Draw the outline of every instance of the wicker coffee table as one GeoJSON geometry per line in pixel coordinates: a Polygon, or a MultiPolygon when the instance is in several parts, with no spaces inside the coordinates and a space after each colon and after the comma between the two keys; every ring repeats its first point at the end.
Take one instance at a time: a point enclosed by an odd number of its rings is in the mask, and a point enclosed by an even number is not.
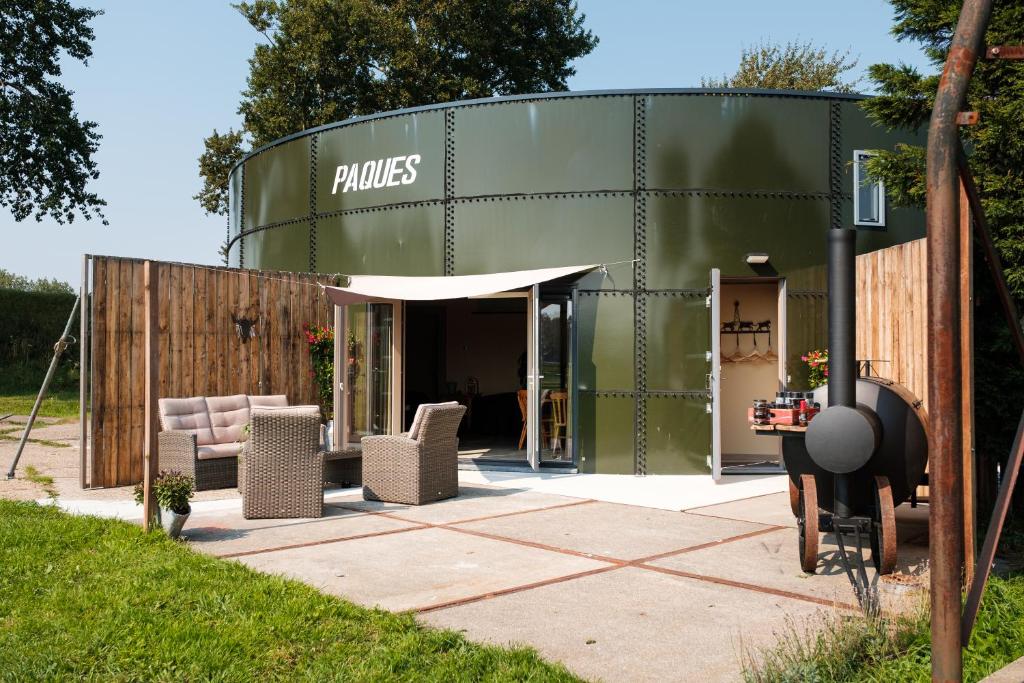
{"type": "Polygon", "coordinates": [[[358,446],[352,446],[343,450],[323,451],[324,461],[324,478],[326,482],[348,486],[359,486],[362,482],[362,449],[358,446]]]}

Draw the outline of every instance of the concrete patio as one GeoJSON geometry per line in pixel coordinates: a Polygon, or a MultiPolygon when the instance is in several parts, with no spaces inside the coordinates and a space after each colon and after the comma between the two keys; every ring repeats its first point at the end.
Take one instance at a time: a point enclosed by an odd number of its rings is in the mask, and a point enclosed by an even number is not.
{"type": "MultiPolygon", "coordinates": [[[[324,518],[317,520],[244,520],[237,509],[193,513],[186,530],[187,541],[195,550],[238,561],[261,571],[286,575],[363,605],[416,613],[424,623],[459,631],[475,641],[527,644],[586,678],[597,680],[736,680],[745,658],[795,628],[802,631],[855,604],[853,593],[826,536],[819,575],[809,577],[800,572],[786,494],[774,494],[682,512],[661,510],[473,483],[463,485],[458,498],[421,507],[364,502],[358,489],[331,494],[324,518]]],[[[889,609],[901,609],[915,601],[924,566],[926,518],[922,510],[901,510],[903,584],[882,582],[883,599],[889,609]]]]}
{"type": "MultiPolygon", "coordinates": [[[[328,489],[322,519],[243,520],[240,499],[234,488],[200,493],[184,533],[191,548],[267,572],[284,574],[363,605],[415,612],[424,624],[453,629],[477,641],[527,644],[590,680],[681,680],[724,681],[740,679],[744,659],[797,630],[814,629],[825,618],[847,612],[856,602],[829,535],[823,536],[820,568],[814,577],[801,573],[797,559],[795,524],[780,477],[735,477],[701,488],[685,478],[460,472],[460,497],[421,507],[364,502],[359,489],[328,489]]],[[[32,435],[67,445],[30,444],[22,463],[52,477],[58,505],[75,513],[140,519],[129,488],[84,491],[77,487],[78,446],[74,424],[45,425],[32,435]]],[[[905,505],[897,509],[900,535],[900,574],[879,582],[885,608],[896,610],[915,605],[927,583],[927,506],[914,510],[905,505]]],[[[21,477],[0,483],[0,496],[39,499],[46,494],[38,484],[21,477]]],[[[0,441],[0,457],[7,461],[17,444],[0,441]]]]}

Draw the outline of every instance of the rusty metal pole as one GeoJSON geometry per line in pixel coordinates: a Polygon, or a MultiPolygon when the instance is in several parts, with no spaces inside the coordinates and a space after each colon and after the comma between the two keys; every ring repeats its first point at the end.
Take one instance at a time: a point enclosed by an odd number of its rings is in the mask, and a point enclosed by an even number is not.
{"type": "Polygon", "coordinates": [[[957,156],[960,142],[956,116],[964,108],[969,81],[983,44],[984,31],[991,11],[991,0],[965,0],[936,94],[929,130],[927,150],[927,205],[926,209],[928,262],[929,374],[930,533],[932,672],[933,682],[950,683],[962,681],[961,610],[963,551],[963,493],[962,473],[960,255],[957,156]]]}

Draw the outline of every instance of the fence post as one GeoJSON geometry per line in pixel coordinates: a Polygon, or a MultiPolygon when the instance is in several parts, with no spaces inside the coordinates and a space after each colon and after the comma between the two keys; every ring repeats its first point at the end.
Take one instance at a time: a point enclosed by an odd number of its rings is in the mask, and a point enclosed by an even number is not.
{"type": "Polygon", "coordinates": [[[159,270],[157,264],[148,260],[144,261],[145,312],[145,423],[144,430],[143,529],[148,532],[156,514],[153,498],[152,485],[154,476],[159,470],[159,458],[157,436],[159,428],[157,422],[157,412],[159,369],[159,270]]]}

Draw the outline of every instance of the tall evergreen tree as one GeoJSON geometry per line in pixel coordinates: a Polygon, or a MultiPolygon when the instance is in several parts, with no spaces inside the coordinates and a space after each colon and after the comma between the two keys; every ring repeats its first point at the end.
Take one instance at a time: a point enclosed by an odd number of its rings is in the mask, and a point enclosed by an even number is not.
{"type": "MultiPolygon", "coordinates": [[[[979,188],[987,220],[1013,294],[1019,302],[1024,301],[1024,99],[1024,62],[980,59],[969,86],[967,109],[980,112],[980,124],[960,128],[972,172],[979,188]]],[[[983,262],[979,257],[975,281],[977,435],[979,480],[991,489],[997,462],[1005,460],[1024,401],[1024,378],[983,262]]],[[[894,37],[920,43],[934,70],[925,74],[905,64],[875,64],[868,71],[880,95],[863,102],[862,106],[880,126],[918,128],[927,126],[941,73],[962,6],[957,0],[891,0],[895,13],[894,37]]],[[[869,172],[884,180],[891,200],[898,205],[923,207],[925,198],[925,148],[903,144],[881,151],[869,163],[869,172]]],[[[1024,4],[1014,0],[995,0],[985,45],[1024,45],[1024,4]]]]}
{"type": "Polygon", "coordinates": [[[212,135],[206,139],[206,150],[199,161],[204,187],[196,197],[208,213],[227,212],[227,178],[231,167],[247,150],[293,132],[358,115],[459,99],[567,89],[567,79],[576,72],[570,62],[591,52],[598,39],[582,26],[586,16],[577,12],[575,0],[256,0],[235,5],[246,21],[268,41],[256,47],[251,60],[248,81],[238,110],[243,119],[242,130],[212,135]]]}

